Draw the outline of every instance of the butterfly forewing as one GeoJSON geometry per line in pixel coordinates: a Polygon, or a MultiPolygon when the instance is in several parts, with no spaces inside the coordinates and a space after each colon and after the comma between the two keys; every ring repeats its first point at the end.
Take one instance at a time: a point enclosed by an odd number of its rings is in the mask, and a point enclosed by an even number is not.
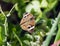
{"type": "Polygon", "coordinates": [[[32,33],[35,26],[35,20],[33,15],[29,13],[25,13],[27,14],[23,15],[23,19],[22,17],[20,24],[22,29],[29,32],[30,33],[32,33]]]}

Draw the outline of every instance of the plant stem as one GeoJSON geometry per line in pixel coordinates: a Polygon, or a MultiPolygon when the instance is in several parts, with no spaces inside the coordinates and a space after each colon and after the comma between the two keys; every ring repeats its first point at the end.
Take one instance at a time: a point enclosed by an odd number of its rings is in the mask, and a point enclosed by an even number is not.
{"type": "Polygon", "coordinates": [[[8,12],[7,17],[9,17],[10,16],[12,11],[15,7],[17,3],[11,8],[11,9],[9,13],[8,12]]]}
{"type": "Polygon", "coordinates": [[[51,30],[50,31],[48,36],[47,36],[45,41],[44,41],[42,46],[48,46],[53,35],[53,33],[54,33],[59,20],[60,16],[60,11],[56,19],[56,20],[52,26],[51,30]]]}
{"type": "MultiPolygon", "coordinates": [[[[3,15],[4,15],[5,19],[4,26],[5,30],[5,34],[7,37],[7,28],[8,24],[7,21],[7,17],[6,16],[2,10],[1,6],[0,5],[0,10],[3,15]]],[[[5,39],[6,42],[7,38],[6,36],[5,39]]]]}
{"type": "Polygon", "coordinates": [[[21,46],[23,46],[21,41],[19,37],[18,37],[14,31],[13,32],[14,36],[16,37],[19,42],[21,46]]]}
{"type": "Polygon", "coordinates": [[[60,23],[58,23],[58,31],[54,42],[58,42],[56,41],[60,40],[60,23]]]}

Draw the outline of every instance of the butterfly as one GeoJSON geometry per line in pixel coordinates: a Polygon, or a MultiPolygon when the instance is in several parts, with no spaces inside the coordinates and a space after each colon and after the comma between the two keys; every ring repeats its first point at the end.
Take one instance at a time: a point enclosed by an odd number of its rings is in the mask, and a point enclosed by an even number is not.
{"type": "Polygon", "coordinates": [[[35,17],[30,13],[26,13],[28,12],[24,13],[22,18],[20,22],[21,28],[26,31],[30,33],[34,32],[35,22],[35,17]]]}

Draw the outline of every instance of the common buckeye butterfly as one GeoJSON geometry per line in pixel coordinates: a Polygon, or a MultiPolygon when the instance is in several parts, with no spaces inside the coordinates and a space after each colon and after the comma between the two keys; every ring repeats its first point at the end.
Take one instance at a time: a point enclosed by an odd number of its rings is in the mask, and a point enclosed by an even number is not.
{"type": "Polygon", "coordinates": [[[23,17],[21,20],[20,24],[22,29],[29,32],[30,33],[32,33],[34,30],[35,24],[35,20],[33,15],[29,13],[25,13],[24,12],[23,17]]]}

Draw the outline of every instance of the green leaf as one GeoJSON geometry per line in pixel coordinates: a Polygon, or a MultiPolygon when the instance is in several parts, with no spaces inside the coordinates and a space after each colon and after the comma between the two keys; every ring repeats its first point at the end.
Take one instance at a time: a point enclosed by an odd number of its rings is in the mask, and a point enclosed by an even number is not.
{"type": "Polygon", "coordinates": [[[4,28],[1,24],[0,27],[0,45],[2,45],[5,39],[5,33],[4,28]]]}
{"type": "Polygon", "coordinates": [[[5,18],[0,12],[0,23],[3,24],[4,24],[5,18]]]}

